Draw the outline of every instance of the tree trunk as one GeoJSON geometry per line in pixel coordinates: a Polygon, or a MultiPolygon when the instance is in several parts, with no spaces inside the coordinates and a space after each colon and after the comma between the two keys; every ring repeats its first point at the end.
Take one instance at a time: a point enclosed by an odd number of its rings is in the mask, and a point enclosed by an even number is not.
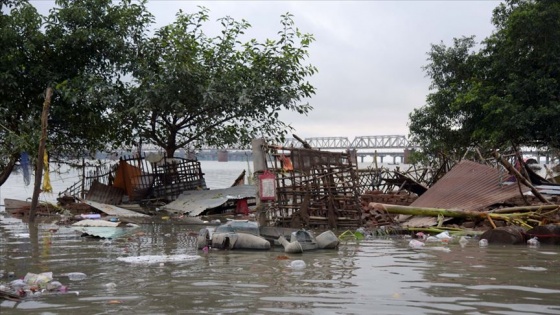
{"type": "Polygon", "coordinates": [[[34,189],[29,216],[29,223],[31,226],[34,222],[36,214],[36,209],[38,202],[38,198],[40,193],[41,179],[43,174],[44,158],[44,153],[47,134],[48,114],[51,102],[51,99],[53,92],[51,87],[48,87],[46,91],[45,100],[43,105],[43,109],[41,117],[41,140],[40,138],[38,157],[35,175],[35,180],[34,189]]]}
{"type": "Polygon", "coordinates": [[[166,156],[169,158],[173,158],[176,150],[177,148],[166,147],[165,149],[166,153],[166,156]]]}
{"type": "Polygon", "coordinates": [[[21,154],[17,153],[11,156],[9,161],[5,168],[0,172],[0,186],[2,186],[7,180],[15,167],[16,162],[19,160],[20,155],[21,154]]]}

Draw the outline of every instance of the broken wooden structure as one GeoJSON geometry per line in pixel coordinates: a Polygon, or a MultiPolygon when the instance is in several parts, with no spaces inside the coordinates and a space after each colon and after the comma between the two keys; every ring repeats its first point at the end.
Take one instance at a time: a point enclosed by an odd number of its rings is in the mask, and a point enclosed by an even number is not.
{"type": "Polygon", "coordinates": [[[350,152],[332,152],[303,148],[289,148],[264,144],[262,148],[266,153],[267,159],[266,171],[275,174],[275,200],[266,202],[267,209],[263,224],[272,226],[300,228],[355,228],[361,226],[361,206],[359,198],[359,180],[355,156],[350,152]]]}
{"type": "MultiPolygon", "coordinates": [[[[494,154],[495,161],[488,160],[484,163],[479,163],[468,160],[463,160],[459,162],[424,193],[408,205],[406,195],[397,200],[372,200],[363,210],[364,214],[373,214],[374,218],[364,217],[364,226],[376,227],[384,223],[414,229],[430,228],[434,226],[441,227],[445,223],[448,228],[455,228],[457,223],[468,229],[486,230],[484,236],[489,242],[512,243],[525,243],[529,236],[549,237],[552,243],[558,235],[555,230],[549,234],[538,229],[541,225],[560,222],[560,208],[559,203],[560,185],[548,182],[533,172],[528,166],[523,164],[513,165],[498,154],[494,154]],[[536,230],[533,232],[526,231],[532,228],[536,230]]],[[[362,201],[366,200],[367,194],[362,196],[362,201]]]]}
{"type": "Polygon", "coordinates": [[[111,205],[118,205],[124,203],[140,203],[148,201],[161,201],[166,203],[175,199],[186,190],[206,189],[205,179],[199,161],[175,157],[170,159],[164,155],[150,153],[151,154],[134,157],[122,157],[117,163],[107,167],[94,167],[81,175],[81,180],[60,194],[66,196],[71,196],[111,205]]]}

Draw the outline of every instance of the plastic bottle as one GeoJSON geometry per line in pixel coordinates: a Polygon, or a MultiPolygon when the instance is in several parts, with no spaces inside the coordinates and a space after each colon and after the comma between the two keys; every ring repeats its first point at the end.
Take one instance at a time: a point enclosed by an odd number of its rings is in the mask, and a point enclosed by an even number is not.
{"type": "Polygon", "coordinates": [[[79,272],[70,272],[72,273],[67,273],[63,275],[66,276],[67,276],[69,280],[74,281],[78,281],[83,280],[87,278],[87,275],[83,273],[79,272]]]}
{"type": "Polygon", "coordinates": [[[96,214],[90,213],[92,214],[81,214],[81,217],[85,219],[100,219],[101,217],[101,215],[100,214],[96,214]]]}
{"type": "Polygon", "coordinates": [[[295,260],[290,263],[290,267],[296,269],[302,269],[306,267],[306,263],[302,260],[295,260]]]}

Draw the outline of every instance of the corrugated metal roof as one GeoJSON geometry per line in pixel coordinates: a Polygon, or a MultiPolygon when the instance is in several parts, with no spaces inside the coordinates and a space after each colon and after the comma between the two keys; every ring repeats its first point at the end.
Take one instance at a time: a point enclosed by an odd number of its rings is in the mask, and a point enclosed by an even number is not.
{"type": "MultiPolygon", "coordinates": [[[[520,195],[519,189],[516,182],[505,182],[510,175],[495,168],[467,160],[463,160],[456,165],[445,175],[410,205],[412,206],[451,209],[474,210],[479,210],[490,205],[503,201],[516,196],[520,195]]],[[[527,187],[521,186],[523,192],[528,191],[527,187]]]]}
{"type": "Polygon", "coordinates": [[[112,216],[123,217],[148,217],[148,215],[132,211],[125,209],[112,205],[100,203],[89,200],[83,200],[82,202],[87,204],[107,214],[112,216]]]}
{"type": "Polygon", "coordinates": [[[98,219],[94,220],[90,219],[86,219],[77,222],[72,225],[73,229],[82,233],[92,236],[109,239],[113,239],[127,234],[137,228],[138,228],[138,225],[123,224],[123,222],[112,222],[98,219]]]}
{"type": "MultiPolygon", "coordinates": [[[[480,210],[493,204],[501,202],[516,196],[520,195],[519,187],[516,182],[505,182],[511,175],[492,167],[480,164],[472,161],[464,160],[457,164],[453,168],[417,199],[409,206],[449,209],[469,210],[473,211],[480,210]]],[[[435,224],[436,218],[419,217],[415,217],[402,225],[413,226],[426,226],[435,224]]],[[[529,191],[528,187],[522,185],[521,188],[523,192],[529,191]]]]}
{"type": "Polygon", "coordinates": [[[252,198],[256,198],[257,190],[256,186],[252,185],[241,185],[223,189],[199,190],[186,191],[179,196],[176,200],[164,206],[163,209],[172,212],[186,214],[190,216],[196,216],[208,209],[219,207],[229,200],[238,200],[252,198]]]}

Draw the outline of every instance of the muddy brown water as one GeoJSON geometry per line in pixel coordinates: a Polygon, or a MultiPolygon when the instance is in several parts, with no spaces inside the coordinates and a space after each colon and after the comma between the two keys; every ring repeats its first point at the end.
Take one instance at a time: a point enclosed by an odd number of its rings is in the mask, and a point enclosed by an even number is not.
{"type": "MultiPolygon", "coordinates": [[[[427,248],[416,250],[409,247],[409,240],[398,237],[370,239],[358,242],[343,242],[338,250],[310,252],[298,255],[285,255],[280,248],[262,252],[250,251],[193,251],[190,233],[197,232],[200,226],[177,225],[160,223],[145,225],[129,235],[110,241],[86,238],[70,228],[43,223],[35,231],[19,220],[6,217],[0,212],[0,285],[25,276],[27,272],[53,272],[54,278],[66,285],[74,293],[33,297],[20,302],[0,300],[0,314],[287,314],[560,314],[560,246],[529,247],[492,245],[480,248],[476,240],[471,240],[464,248],[457,242],[450,243],[445,251],[427,248]],[[197,258],[188,261],[144,264],[133,264],[118,260],[123,257],[137,257],[147,255],[189,255],[197,258]],[[79,281],[72,281],[62,275],[71,272],[83,272],[88,277],[79,281]],[[306,263],[304,268],[294,268],[298,259],[306,263]]],[[[248,164],[242,162],[212,163],[202,164],[210,188],[226,188],[248,164]]],[[[1,186],[1,198],[28,198],[31,188],[22,186],[20,177],[13,177],[8,184],[1,186]]],[[[60,178],[52,176],[54,187],[67,187],[75,181],[63,173],[60,178]]]]}
{"type": "Polygon", "coordinates": [[[67,285],[71,293],[28,298],[21,302],[0,301],[1,314],[258,314],[560,314],[560,247],[544,246],[533,248],[525,246],[491,246],[482,249],[474,239],[464,247],[455,242],[448,245],[446,251],[431,249],[412,250],[408,245],[408,240],[398,237],[343,242],[337,250],[309,252],[298,255],[285,255],[280,248],[262,252],[252,251],[193,251],[190,233],[197,230],[199,226],[163,224],[145,225],[130,235],[110,241],[88,238],[66,227],[58,227],[40,223],[37,235],[19,220],[3,217],[0,221],[0,270],[4,270],[1,282],[13,280],[7,276],[11,271],[17,279],[28,273],[53,272],[54,278],[67,285]],[[116,258],[149,255],[175,255],[194,254],[197,258],[191,261],[136,264],[121,261],[116,258]],[[82,271],[88,278],[72,282],[62,274],[82,271]],[[305,268],[292,268],[294,260],[304,260],[305,268]]]}

